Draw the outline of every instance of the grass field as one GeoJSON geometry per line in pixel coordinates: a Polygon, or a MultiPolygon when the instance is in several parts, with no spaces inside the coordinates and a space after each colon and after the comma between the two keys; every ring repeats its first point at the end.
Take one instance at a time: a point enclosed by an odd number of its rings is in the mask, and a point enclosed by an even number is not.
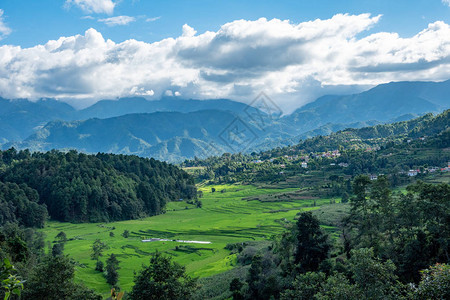
{"type": "Polygon", "coordinates": [[[293,188],[278,189],[272,188],[262,188],[246,185],[223,185],[214,187],[217,192],[211,193],[211,186],[198,188],[203,191],[202,208],[197,208],[184,202],[173,202],[168,204],[166,214],[143,219],[102,224],[77,224],[54,222],[48,222],[43,230],[50,243],[61,230],[65,232],[69,240],[65,247],[65,252],[78,262],[76,275],[78,280],[106,295],[110,289],[103,275],[95,270],[95,261],[90,259],[91,246],[95,239],[100,239],[109,246],[101,260],[106,261],[106,256],[112,253],[116,254],[120,262],[119,284],[123,290],[130,290],[133,284],[133,272],[140,270],[142,264],[148,264],[150,255],[156,251],[160,251],[172,256],[174,260],[185,266],[188,273],[196,277],[205,277],[220,273],[233,268],[236,257],[224,248],[228,243],[267,239],[283,230],[283,223],[287,220],[293,220],[295,215],[301,210],[313,210],[330,203],[330,199],[309,199],[305,197],[285,197],[286,193],[296,194],[297,189],[293,188]],[[147,238],[164,238],[172,240],[185,240],[208,241],[212,244],[196,244],[171,241],[167,242],[150,242],[144,243],[140,240],[147,238]],[[130,237],[125,238],[121,235],[125,229],[131,232],[130,237]],[[261,196],[264,201],[242,199],[250,199],[261,196]],[[114,237],[110,237],[110,232],[114,232],[114,237]],[[312,207],[315,201],[316,206],[312,207]]]}

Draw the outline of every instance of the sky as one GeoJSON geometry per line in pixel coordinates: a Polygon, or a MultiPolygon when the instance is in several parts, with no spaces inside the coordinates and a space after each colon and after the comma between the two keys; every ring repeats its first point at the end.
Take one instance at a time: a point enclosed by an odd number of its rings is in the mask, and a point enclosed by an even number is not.
{"type": "Polygon", "coordinates": [[[208,0],[174,1],[136,0],[0,0],[0,96],[7,99],[24,98],[35,100],[41,98],[57,98],[82,107],[101,99],[138,96],[153,100],[166,96],[201,99],[227,98],[249,103],[261,92],[265,92],[286,113],[322,95],[358,92],[382,83],[407,80],[438,81],[450,79],[450,0],[370,0],[260,1],[208,0]]]}

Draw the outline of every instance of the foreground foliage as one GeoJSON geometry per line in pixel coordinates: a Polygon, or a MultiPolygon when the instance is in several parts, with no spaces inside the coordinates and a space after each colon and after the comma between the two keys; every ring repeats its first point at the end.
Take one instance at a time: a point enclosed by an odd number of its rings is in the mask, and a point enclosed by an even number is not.
{"type": "Polygon", "coordinates": [[[245,282],[235,279],[230,284],[234,299],[381,299],[447,299],[450,282],[449,262],[450,238],[450,184],[433,185],[420,182],[409,186],[406,194],[392,192],[385,176],[373,182],[364,176],[356,177],[353,186],[355,196],[350,199],[351,211],[342,226],[342,236],[330,247],[329,240],[318,225],[318,220],[309,212],[304,212],[299,215],[297,223],[270,247],[254,255],[245,282]]]}

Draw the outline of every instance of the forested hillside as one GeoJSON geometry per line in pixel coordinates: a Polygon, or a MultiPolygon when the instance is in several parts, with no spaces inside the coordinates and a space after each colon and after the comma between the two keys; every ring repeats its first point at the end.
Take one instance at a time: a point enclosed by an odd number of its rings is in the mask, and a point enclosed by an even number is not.
{"type": "Polygon", "coordinates": [[[363,148],[367,147],[380,146],[389,141],[397,142],[402,142],[406,139],[410,139],[425,138],[437,134],[446,130],[450,125],[450,110],[447,110],[437,116],[430,113],[418,118],[407,121],[398,122],[390,124],[384,124],[356,129],[350,128],[325,136],[318,136],[302,141],[293,148],[298,149],[302,149],[306,151],[324,151],[332,148],[336,149],[340,148],[363,148]]]}
{"type": "Polygon", "coordinates": [[[0,224],[10,221],[18,221],[21,225],[42,227],[47,214],[54,220],[74,222],[99,222],[132,219],[163,213],[166,202],[182,199],[196,199],[196,190],[193,180],[188,174],[174,166],[163,162],[131,156],[106,154],[88,155],[72,151],[66,152],[52,151],[45,153],[31,153],[27,150],[17,152],[14,148],[0,153],[0,206],[3,208],[0,213],[0,224]]]}
{"type": "Polygon", "coordinates": [[[197,180],[209,180],[215,183],[230,183],[242,181],[250,183],[255,182],[285,182],[288,186],[306,183],[300,182],[301,174],[308,174],[312,177],[319,178],[327,184],[336,185],[318,173],[327,172],[335,176],[345,176],[389,174],[393,185],[404,184],[409,181],[408,171],[421,169],[426,173],[446,166],[450,158],[450,151],[445,150],[450,146],[450,111],[448,110],[438,115],[430,114],[408,121],[362,128],[358,129],[348,129],[326,136],[319,136],[301,141],[297,145],[249,154],[225,154],[219,157],[211,157],[204,159],[186,160],[182,165],[188,167],[204,167],[196,170],[197,180]],[[314,176],[309,172],[318,172],[314,176]]]}

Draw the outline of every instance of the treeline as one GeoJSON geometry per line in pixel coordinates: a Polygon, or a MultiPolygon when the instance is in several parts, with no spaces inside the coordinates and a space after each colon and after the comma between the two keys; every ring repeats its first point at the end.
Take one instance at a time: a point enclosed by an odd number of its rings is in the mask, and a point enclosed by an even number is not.
{"type": "Polygon", "coordinates": [[[104,222],[138,218],[163,213],[166,202],[181,199],[196,199],[196,188],[192,177],[175,166],[160,161],[132,156],[106,154],[88,155],[74,151],[67,152],[53,151],[45,153],[31,153],[27,150],[17,152],[14,148],[0,152],[0,207],[6,208],[0,212],[0,224],[17,221],[20,225],[42,227],[47,215],[56,220],[74,222],[104,222]]]}
{"type": "Polygon", "coordinates": [[[351,213],[340,225],[341,235],[339,239],[334,241],[328,237],[319,225],[319,221],[310,211],[298,214],[298,221],[269,247],[257,252],[237,245],[238,260],[244,263],[251,261],[248,273],[244,279],[236,278],[230,282],[230,290],[233,294],[233,299],[338,299],[344,300],[371,299],[449,299],[450,295],[450,227],[450,184],[431,185],[421,182],[408,186],[406,194],[392,192],[387,179],[383,177],[375,181],[370,181],[368,177],[361,176],[356,178],[353,184],[354,196],[350,199],[351,213]]]}

